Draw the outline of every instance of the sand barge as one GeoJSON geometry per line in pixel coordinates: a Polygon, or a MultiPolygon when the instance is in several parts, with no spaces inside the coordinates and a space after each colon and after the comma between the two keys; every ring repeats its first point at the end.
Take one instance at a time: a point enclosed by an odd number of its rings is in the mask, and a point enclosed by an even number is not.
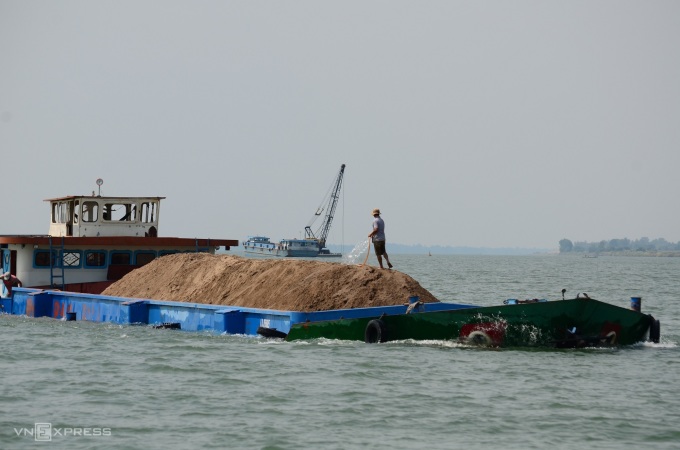
{"type": "Polygon", "coordinates": [[[229,255],[213,255],[202,253],[187,253],[163,256],[128,274],[105,290],[102,294],[114,296],[140,298],[291,311],[311,311],[397,305],[407,302],[409,296],[416,295],[424,302],[438,302],[435,297],[410,276],[394,270],[383,270],[368,266],[349,265],[320,261],[277,259],[258,259],[229,255]]]}

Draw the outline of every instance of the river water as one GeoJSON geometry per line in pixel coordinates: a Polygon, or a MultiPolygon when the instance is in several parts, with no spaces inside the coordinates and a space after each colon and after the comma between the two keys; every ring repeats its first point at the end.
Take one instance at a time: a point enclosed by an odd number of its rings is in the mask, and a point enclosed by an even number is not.
{"type": "Polygon", "coordinates": [[[642,310],[661,320],[661,342],[611,349],[550,350],[469,348],[448,342],[396,342],[369,346],[361,342],[319,341],[289,343],[258,338],[163,330],[145,327],[0,316],[0,340],[4,352],[0,358],[0,449],[26,448],[103,449],[241,448],[246,449],[494,449],[619,449],[623,448],[680,449],[680,258],[614,257],[585,258],[550,255],[521,256],[391,255],[395,268],[412,276],[439,299],[487,306],[500,304],[505,298],[560,298],[564,287],[569,298],[583,292],[594,298],[629,308],[631,297],[642,297],[642,310]]]}

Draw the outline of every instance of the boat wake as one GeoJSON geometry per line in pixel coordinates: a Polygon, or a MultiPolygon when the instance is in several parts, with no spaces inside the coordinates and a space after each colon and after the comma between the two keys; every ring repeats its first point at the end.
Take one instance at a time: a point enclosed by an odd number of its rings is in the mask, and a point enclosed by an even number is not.
{"type": "Polygon", "coordinates": [[[637,346],[645,348],[664,349],[678,348],[678,343],[668,340],[661,339],[660,343],[655,343],[647,341],[636,344],[633,346],[637,346]]]}

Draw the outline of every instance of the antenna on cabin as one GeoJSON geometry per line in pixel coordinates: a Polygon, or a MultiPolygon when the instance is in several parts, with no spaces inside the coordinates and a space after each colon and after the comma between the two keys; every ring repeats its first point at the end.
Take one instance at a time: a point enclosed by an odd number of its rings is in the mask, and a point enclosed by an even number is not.
{"type": "Polygon", "coordinates": [[[101,186],[103,183],[103,179],[99,178],[96,181],[96,183],[98,187],[98,197],[101,197],[101,186]]]}

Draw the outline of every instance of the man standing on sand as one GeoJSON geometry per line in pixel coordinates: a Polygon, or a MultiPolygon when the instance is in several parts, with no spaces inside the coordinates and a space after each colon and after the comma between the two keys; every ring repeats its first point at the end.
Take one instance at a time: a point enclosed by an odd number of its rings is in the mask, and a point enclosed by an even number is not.
{"type": "Polygon", "coordinates": [[[383,255],[390,270],[393,266],[389,260],[388,254],[386,252],[386,239],[384,231],[385,225],[383,220],[380,216],[380,210],[377,208],[371,212],[374,218],[373,225],[373,231],[368,236],[373,242],[376,255],[381,269],[384,269],[382,259],[383,255]]]}

